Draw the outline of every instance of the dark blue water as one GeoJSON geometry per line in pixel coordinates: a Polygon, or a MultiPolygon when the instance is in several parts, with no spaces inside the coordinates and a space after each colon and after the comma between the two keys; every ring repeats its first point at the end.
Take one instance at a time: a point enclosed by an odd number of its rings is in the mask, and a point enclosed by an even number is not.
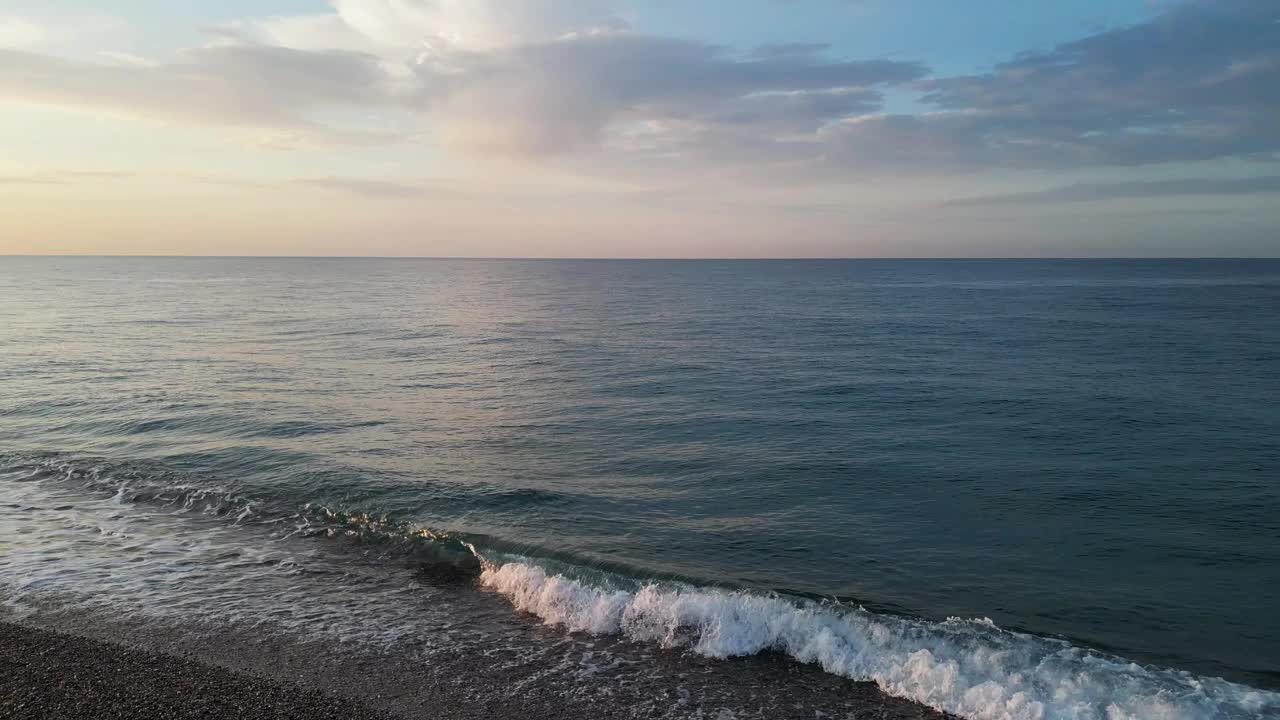
{"type": "MultiPolygon", "coordinates": [[[[175,488],[216,487],[263,513],[332,512],[397,533],[451,533],[493,563],[486,583],[554,624],[634,636],[624,620],[597,627],[571,618],[600,609],[600,587],[633,593],[645,580],[797,602],[827,598],[889,618],[988,618],[999,628],[1069,641],[1071,647],[1263,688],[1280,688],[1280,261],[827,261],[759,262],[7,258],[0,258],[0,451],[13,479],[150,488],[144,502],[175,488]],[[562,574],[577,600],[521,599],[532,579],[513,570],[562,574]]],[[[790,645],[769,634],[762,646],[727,644],[717,656],[790,645]]],[[[936,706],[976,715],[972,704],[924,698],[936,706]]],[[[41,590],[59,592],[58,574],[41,570],[41,590]]],[[[961,675],[982,683],[982,668],[961,663],[961,675]]]]}

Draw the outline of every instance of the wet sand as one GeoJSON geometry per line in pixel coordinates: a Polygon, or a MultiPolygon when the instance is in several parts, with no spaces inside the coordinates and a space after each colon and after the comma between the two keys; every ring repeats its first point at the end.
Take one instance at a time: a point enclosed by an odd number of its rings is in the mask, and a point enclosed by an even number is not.
{"type": "Polygon", "coordinates": [[[458,657],[440,667],[393,656],[365,654],[346,644],[293,642],[274,634],[227,628],[176,627],[132,619],[61,613],[21,625],[0,621],[0,720],[46,718],[86,719],[225,718],[392,720],[399,718],[487,720],[519,716],[528,720],[563,718],[827,718],[881,720],[935,720],[948,717],[917,704],[884,696],[872,684],[835,679],[815,668],[777,656],[759,656],[735,662],[707,661],[678,652],[655,655],[665,676],[702,677],[705,689],[733,687],[730,697],[688,697],[662,684],[614,685],[619,678],[600,678],[616,688],[609,699],[566,695],[563,690],[534,683],[514,695],[510,688],[522,678],[494,667],[491,657],[458,657]],[[759,683],[742,684],[742,671],[759,683]]]}

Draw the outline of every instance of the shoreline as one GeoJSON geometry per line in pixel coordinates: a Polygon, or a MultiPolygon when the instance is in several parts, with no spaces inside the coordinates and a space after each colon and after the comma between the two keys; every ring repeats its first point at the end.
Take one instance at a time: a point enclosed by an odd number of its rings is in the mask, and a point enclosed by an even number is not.
{"type": "MultiPolygon", "coordinates": [[[[874,684],[834,678],[817,668],[774,653],[728,661],[708,660],[676,650],[651,656],[659,672],[727,681],[735,688],[734,696],[693,696],[654,686],[634,692],[618,686],[606,698],[523,682],[524,671],[496,668],[492,658],[458,654],[443,663],[368,651],[349,643],[302,639],[259,628],[166,623],[134,617],[63,611],[41,612],[19,618],[0,610],[0,720],[59,717],[82,719],[221,718],[400,720],[430,717],[434,720],[493,720],[518,716],[525,720],[657,718],[796,718],[833,717],[884,720],[942,720],[955,717],[881,692],[874,684]],[[743,669],[759,682],[753,687],[740,684],[743,669]],[[525,686],[513,695],[512,685],[525,686]]],[[[539,628],[552,643],[560,633],[539,628]]]]}
{"type": "Polygon", "coordinates": [[[44,718],[117,718],[133,720],[197,718],[261,718],[265,720],[341,720],[394,720],[399,716],[372,708],[352,697],[335,694],[306,684],[273,680],[209,664],[192,658],[146,650],[27,625],[0,621],[0,719],[17,720],[44,718]]]}

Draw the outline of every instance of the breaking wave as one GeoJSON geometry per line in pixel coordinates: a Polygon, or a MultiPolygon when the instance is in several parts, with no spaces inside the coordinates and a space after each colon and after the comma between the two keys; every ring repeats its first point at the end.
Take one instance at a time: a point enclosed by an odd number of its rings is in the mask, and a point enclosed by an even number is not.
{"type": "MultiPolygon", "coordinates": [[[[496,540],[436,532],[377,513],[341,510],[310,503],[296,506],[286,500],[255,497],[146,464],[126,464],[45,456],[0,455],[0,479],[9,483],[62,486],[74,496],[86,491],[100,500],[83,508],[84,519],[109,525],[117,521],[104,507],[139,506],[171,516],[190,514],[223,519],[217,525],[229,531],[240,525],[270,528],[274,538],[316,538],[355,546],[361,558],[378,557],[428,570],[432,580],[472,581],[507,598],[515,608],[568,631],[621,637],[718,659],[777,652],[841,677],[875,683],[883,692],[974,720],[1194,720],[1280,717],[1280,693],[1176,670],[1143,665],[1059,640],[1002,629],[987,619],[934,621],[874,612],[839,601],[817,601],[784,594],[715,588],[673,580],[642,580],[562,560],[528,557],[496,540]]],[[[348,635],[360,634],[354,627],[377,620],[352,617],[348,606],[340,623],[348,635]]],[[[5,506],[21,514],[33,495],[5,506]]],[[[239,615],[253,614],[236,605],[239,615]]]]}
{"type": "Polygon", "coordinates": [[[1280,695],[1217,679],[1144,666],[1055,640],[1001,629],[989,620],[949,619],[942,623],[876,614],[857,607],[745,592],[652,583],[636,591],[602,588],[548,572],[530,562],[489,563],[481,575],[482,585],[507,597],[518,610],[534,614],[548,624],[591,634],[620,634],[632,640],[682,648],[717,659],[774,651],[853,680],[874,682],[883,692],[976,720],[1140,719],[1183,720],[1218,718],[1252,718],[1280,712],[1280,695]]]}

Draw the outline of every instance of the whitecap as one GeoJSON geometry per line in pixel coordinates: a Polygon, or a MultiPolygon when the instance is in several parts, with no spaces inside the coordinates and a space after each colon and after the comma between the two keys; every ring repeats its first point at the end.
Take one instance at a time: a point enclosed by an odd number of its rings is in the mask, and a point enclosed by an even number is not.
{"type": "Polygon", "coordinates": [[[888,694],[976,720],[1206,720],[1210,718],[1253,718],[1280,714],[1280,695],[1215,678],[1198,677],[1187,672],[1144,666],[1057,640],[1001,629],[988,619],[935,622],[880,614],[835,603],[818,603],[790,597],[669,584],[650,584],[634,592],[600,588],[547,571],[530,562],[489,563],[481,577],[482,585],[509,598],[518,610],[534,614],[548,624],[593,634],[617,634],[669,648],[684,647],[712,659],[745,656],[768,650],[783,652],[801,662],[816,663],[828,672],[855,680],[871,681],[888,694]]]}

